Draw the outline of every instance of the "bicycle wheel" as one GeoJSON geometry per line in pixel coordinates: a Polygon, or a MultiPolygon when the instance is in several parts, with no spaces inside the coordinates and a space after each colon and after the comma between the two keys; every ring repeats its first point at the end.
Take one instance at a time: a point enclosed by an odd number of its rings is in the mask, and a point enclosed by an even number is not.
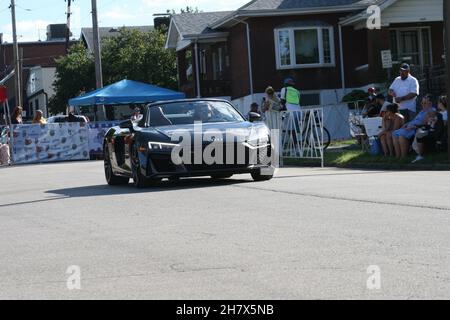
{"type": "Polygon", "coordinates": [[[316,149],[322,148],[323,146],[323,150],[325,150],[330,146],[331,142],[331,136],[328,130],[324,126],[323,129],[323,134],[322,136],[322,131],[320,125],[316,125],[315,130],[310,131],[312,130],[310,128],[306,128],[303,132],[303,139],[306,139],[307,143],[306,145],[310,145],[310,146],[315,148],[316,149]],[[323,144],[322,146],[322,142],[323,140],[323,144]]]}
{"type": "Polygon", "coordinates": [[[330,133],[327,128],[324,127],[323,130],[323,142],[324,150],[325,150],[330,146],[331,142],[331,137],[330,133]]]}

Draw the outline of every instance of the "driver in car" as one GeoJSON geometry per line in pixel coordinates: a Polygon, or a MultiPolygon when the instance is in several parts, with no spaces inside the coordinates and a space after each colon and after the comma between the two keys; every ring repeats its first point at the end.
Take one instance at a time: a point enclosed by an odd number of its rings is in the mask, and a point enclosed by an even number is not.
{"type": "Polygon", "coordinates": [[[206,104],[204,105],[198,105],[195,107],[194,120],[195,121],[208,122],[212,119],[213,115],[213,111],[210,105],[206,104]]]}

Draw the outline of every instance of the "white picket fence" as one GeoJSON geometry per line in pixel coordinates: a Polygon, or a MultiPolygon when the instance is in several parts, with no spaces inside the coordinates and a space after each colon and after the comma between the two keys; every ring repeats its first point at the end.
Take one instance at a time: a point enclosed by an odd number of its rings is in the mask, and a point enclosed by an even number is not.
{"type": "Polygon", "coordinates": [[[288,112],[267,112],[265,115],[265,121],[272,132],[272,136],[278,137],[278,143],[280,147],[280,165],[283,166],[283,159],[287,158],[300,159],[316,159],[321,161],[322,168],[324,164],[324,110],[319,106],[314,108],[304,108],[300,111],[288,112]]]}

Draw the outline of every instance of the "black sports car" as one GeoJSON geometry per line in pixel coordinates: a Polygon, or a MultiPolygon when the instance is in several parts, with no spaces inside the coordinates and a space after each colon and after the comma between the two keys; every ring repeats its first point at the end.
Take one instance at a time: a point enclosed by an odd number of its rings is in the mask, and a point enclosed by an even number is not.
{"type": "Polygon", "coordinates": [[[135,121],[127,120],[117,127],[113,127],[106,133],[104,141],[104,164],[106,180],[111,185],[128,184],[131,177],[135,186],[140,188],[153,185],[164,178],[177,179],[181,177],[210,176],[215,179],[226,179],[235,174],[250,173],[255,181],[271,180],[274,173],[271,159],[273,151],[269,130],[256,113],[250,113],[249,122],[228,101],[212,99],[195,99],[153,103],[146,106],[141,118],[135,121]]]}

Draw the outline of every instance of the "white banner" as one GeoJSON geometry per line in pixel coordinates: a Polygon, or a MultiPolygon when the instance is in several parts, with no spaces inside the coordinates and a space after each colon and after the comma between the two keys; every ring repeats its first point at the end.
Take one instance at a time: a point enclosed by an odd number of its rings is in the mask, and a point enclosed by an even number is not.
{"type": "Polygon", "coordinates": [[[13,133],[14,139],[12,156],[14,163],[19,164],[39,163],[78,160],[89,160],[89,127],[84,123],[59,123],[61,124],[33,125],[19,125],[13,126],[13,133]]]}

